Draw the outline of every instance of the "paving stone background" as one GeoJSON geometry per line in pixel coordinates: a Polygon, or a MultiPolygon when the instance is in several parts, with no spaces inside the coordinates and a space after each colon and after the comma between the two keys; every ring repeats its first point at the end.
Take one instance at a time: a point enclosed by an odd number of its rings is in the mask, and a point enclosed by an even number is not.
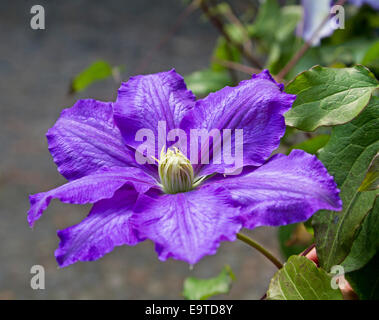
{"type": "MultiPolygon", "coordinates": [[[[45,133],[55,122],[63,108],[71,106],[79,98],[92,98],[109,101],[115,100],[117,85],[112,79],[95,84],[87,90],[74,96],[68,95],[68,86],[71,78],[90,63],[98,59],[104,59],[116,65],[126,65],[122,77],[124,81],[134,73],[141,60],[171,28],[175,19],[184,9],[183,2],[176,0],[148,1],[94,0],[38,1],[46,10],[46,30],[33,31],[30,27],[30,8],[36,1],[0,0],[0,227],[0,299],[181,299],[182,281],[188,276],[210,277],[216,275],[226,263],[231,266],[237,278],[229,295],[224,295],[217,298],[246,299],[259,299],[265,291],[275,268],[258,253],[241,242],[223,243],[215,256],[207,256],[191,270],[185,262],[170,260],[163,263],[157,259],[153,244],[147,241],[134,247],[119,247],[99,261],[80,263],[58,270],[53,251],[58,245],[57,229],[62,229],[79,222],[85,217],[90,207],[61,204],[55,200],[32,231],[27,224],[28,194],[44,191],[59,185],[65,181],[58,173],[47,148],[45,133]],[[32,290],[30,286],[30,269],[34,264],[44,265],[46,272],[46,290],[32,290]]],[[[154,54],[146,73],[158,72],[175,67],[179,73],[186,74],[198,69],[207,67],[218,34],[197,12],[189,17],[166,45],[154,54]]],[[[247,232],[278,255],[278,247],[275,228],[260,228],[247,232]]]]}

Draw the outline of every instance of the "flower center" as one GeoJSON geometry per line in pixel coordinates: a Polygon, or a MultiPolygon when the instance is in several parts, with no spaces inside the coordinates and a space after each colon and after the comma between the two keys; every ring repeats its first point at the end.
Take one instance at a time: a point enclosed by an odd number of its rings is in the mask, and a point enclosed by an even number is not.
{"type": "Polygon", "coordinates": [[[161,152],[159,161],[158,162],[159,166],[158,169],[162,187],[164,192],[167,193],[172,194],[189,191],[194,188],[194,171],[189,159],[180,152],[177,148],[171,149],[167,149],[166,153],[163,148],[161,152]]]}

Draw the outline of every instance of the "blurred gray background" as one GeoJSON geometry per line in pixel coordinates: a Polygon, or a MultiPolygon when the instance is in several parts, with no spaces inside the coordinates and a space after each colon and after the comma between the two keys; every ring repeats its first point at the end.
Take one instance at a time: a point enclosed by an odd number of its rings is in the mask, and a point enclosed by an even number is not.
{"type": "MultiPolygon", "coordinates": [[[[189,276],[208,277],[214,276],[220,272],[224,264],[229,264],[237,277],[229,295],[218,296],[218,298],[242,299],[258,299],[264,294],[275,269],[265,258],[242,242],[222,243],[217,255],[205,257],[191,271],[185,262],[170,260],[163,262],[158,260],[152,243],[147,241],[134,247],[119,247],[101,259],[93,262],[80,262],[63,269],[58,269],[54,256],[54,251],[58,245],[57,229],[62,229],[79,222],[85,217],[90,207],[61,204],[55,199],[32,231],[27,224],[26,215],[29,206],[28,195],[50,189],[66,182],[58,173],[47,148],[45,133],[55,122],[63,108],[72,106],[78,98],[92,98],[108,101],[115,100],[118,85],[111,79],[97,83],[82,93],[72,96],[68,94],[70,80],[79,72],[97,59],[104,59],[115,65],[126,65],[122,77],[124,81],[135,72],[141,61],[173,27],[175,20],[185,9],[183,2],[176,0],[149,1],[145,0],[132,1],[110,0],[22,1],[0,0],[0,225],[0,299],[181,299],[182,285],[184,279],[189,276]],[[46,14],[46,30],[32,30],[30,26],[30,7],[35,4],[43,4],[46,14]],[[30,269],[35,264],[44,265],[46,272],[46,290],[32,290],[30,284],[31,276],[30,269]]],[[[184,21],[181,27],[160,50],[153,52],[151,62],[144,72],[151,73],[174,68],[183,75],[207,67],[218,34],[197,10],[184,21]]],[[[259,228],[247,233],[279,255],[275,228],[259,228]]]]}

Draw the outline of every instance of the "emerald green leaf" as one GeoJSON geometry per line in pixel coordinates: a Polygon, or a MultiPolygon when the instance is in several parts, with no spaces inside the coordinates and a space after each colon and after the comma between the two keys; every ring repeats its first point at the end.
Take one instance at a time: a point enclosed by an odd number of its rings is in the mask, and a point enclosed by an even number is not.
{"type": "Polygon", "coordinates": [[[364,108],[368,103],[374,90],[378,87],[378,82],[370,71],[362,66],[359,65],[352,68],[338,68],[338,69],[316,66],[300,74],[286,86],[286,92],[297,96],[292,108],[285,114],[286,124],[293,127],[306,131],[312,131],[321,126],[331,126],[346,123],[356,117],[364,108]]]}
{"type": "Polygon", "coordinates": [[[311,261],[305,257],[301,256],[291,256],[281,269],[275,274],[270,283],[267,295],[267,299],[272,300],[342,300],[342,295],[339,289],[333,289],[331,286],[331,281],[332,277],[323,269],[319,268],[311,261]]]}
{"type": "MultiPolygon", "coordinates": [[[[320,211],[313,216],[312,221],[315,233],[316,244],[320,265],[328,272],[333,265],[343,265],[347,272],[362,267],[360,263],[354,265],[354,259],[347,259],[356,240],[363,241],[364,234],[357,238],[359,231],[368,215],[373,212],[377,215],[379,213],[372,210],[378,191],[370,191],[360,192],[359,189],[369,166],[379,149],[379,98],[373,97],[368,105],[358,117],[349,123],[333,128],[330,140],[326,146],[319,152],[319,158],[334,178],[341,191],[340,196],[343,203],[343,208],[342,212],[320,211]]],[[[372,257],[372,252],[362,252],[361,259],[367,254],[366,260],[372,257]]],[[[372,225],[367,225],[371,232],[376,232],[372,225]]]]}
{"type": "Polygon", "coordinates": [[[192,277],[187,278],[184,283],[183,295],[186,299],[193,300],[204,300],[210,297],[215,295],[228,293],[231,287],[232,282],[235,278],[235,277],[230,267],[226,265],[218,276],[208,279],[200,279],[192,277]]]}
{"type": "Polygon", "coordinates": [[[325,145],[329,141],[330,137],[329,135],[323,134],[324,135],[320,135],[311,138],[298,144],[296,144],[292,146],[288,149],[287,154],[288,154],[294,149],[300,149],[306,151],[307,153],[314,154],[325,145]]]}
{"type": "Polygon", "coordinates": [[[71,92],[78,92],[83,90],[93,83],[93,82],[101,80],[110,77],[112,74],[112,68],[109,63],[104,61],[100,60],[95,62],[76,76],[72,81],[71,86],[71,92]]]}
{"type": "Polygon", "coordinates": [[[197,71],[186,76],[184,78],[188,88],[197,96],[204,96],[212,92],[219,90],[227,85],[232,85],[232,84],[228,71],[223,71],[217,72],[210,69],[206,69],[197,71]]]}
{"type": "Polygon", "coordinates": [[[375,257],[371,259],[369,263],[363,268],[345,275],[346,279],[358,295],[361,300],[379,300],[379,252],[375,257]]]}
{"type": "Polygon", "coordinates": [[[379,188],[379,152],[374,158],[371,163],[369,167],[366,175],[360,187],[359,186],[359,191],[370,191],[375,190],[379,188]]]}

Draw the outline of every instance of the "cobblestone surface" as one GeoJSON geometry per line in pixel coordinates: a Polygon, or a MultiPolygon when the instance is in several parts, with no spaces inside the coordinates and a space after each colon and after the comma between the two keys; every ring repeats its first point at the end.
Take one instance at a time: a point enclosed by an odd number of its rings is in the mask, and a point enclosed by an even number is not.
{"type": "MultiPolygon", "coordinates": [[[[104,59],[116,65],[125,65],[124,80],[133,74],[142,57],[157,44],[163,35],[172,27],[174,20],[183,10],[183,4],[176,0],[152,1],[82,0],[52,1],[37,1],[46,9],[46,30],[34,31],[29,27],[31,1],[1,0],[0,5],[0,177],[0,299],[162,299],[181,298],[182,282],[188,276],[208,277],[217,274],[224,264],[230,264],[237,278],[230,294],[218,298],[245,299],[256,299],[262,296],[275,269],[271,264],[243,243],[223,243],[216,255],[205,258],[190,271],[188,265],[179,261],[161,262],[157,259],[152,242],[141,243],[135,247],[120,247],[96,262],[79,263],[59,270],[53,255],[58,243],[56,231],[81,221],[89,210],[88,206],[67,205],[54,201],[32,231],[27,224],[28,194],[44,191],[64,183],[64,179],[60,177],[49,153],[44,135],[48,128],[52,126],[63,108],[70,106],[79,98],[89,97],[104,100],[115,100],[117,85],[111,80],[95,84],[83,93],[73,97],[68,95],[68,83],[76,73],[97,59],[104,59]],[[30,269],[34,264],[44,265],[46,272],[46,290],[32,290],[30,286],[30,269]]],[[[147,73],[166,70],[175,67],[179,73],[185,74],[207,66],[217,35],[213,28],[201,18],[199,13],[195,13],[188,19],[167,45],[154,54],[147,73]]],[[[279,251],[274,228],[259,228],[248,233],[275,252],[279,251]]]]}

